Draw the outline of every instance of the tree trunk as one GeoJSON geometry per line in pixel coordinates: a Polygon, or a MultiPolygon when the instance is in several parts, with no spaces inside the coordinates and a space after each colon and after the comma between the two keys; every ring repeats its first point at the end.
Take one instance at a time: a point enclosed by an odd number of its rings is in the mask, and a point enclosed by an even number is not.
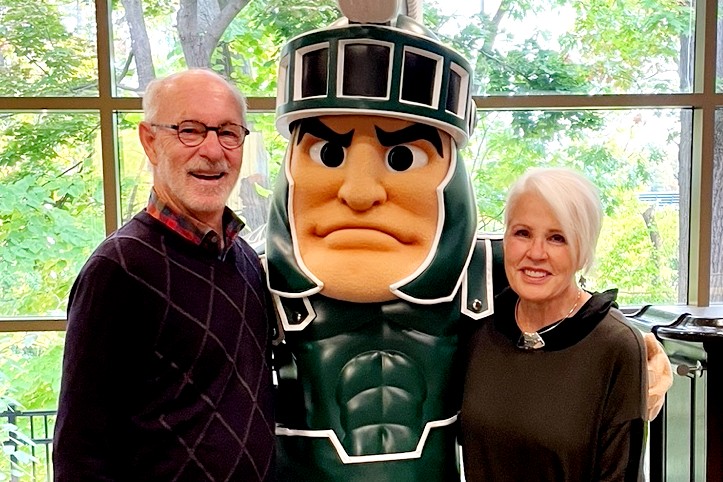
{"type": "Polygon", "coordinates": [[[125,17],[128,24],[131,40],[131,51],[134,58],[137,71],[139,86],[138,84],[139,91],[143,92],[148,83],[155,78],[155,71],[152,59],[150,42],[148,37],[143,14],[143,10],[141,0],[122,0],[122,4],[125,10],[125,17]]]}
{"type": "Polygon", "coordinates": [[[250,0],[231,0],[220,5],[217,0],[181,0],[177,18],[177,22],[179,37],[186,62],[189,68],[205,68],[211,66],[211,56],[226,29],[238,13],[247,5],[250,0]]]}

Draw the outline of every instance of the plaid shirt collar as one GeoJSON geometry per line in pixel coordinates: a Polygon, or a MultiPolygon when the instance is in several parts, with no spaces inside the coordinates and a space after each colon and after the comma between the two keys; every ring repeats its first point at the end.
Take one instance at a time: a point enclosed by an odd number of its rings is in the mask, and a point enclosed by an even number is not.
{"type": "Polygon", "coordinates": [[[162,201],[158,197],[154,189],[152,189],[146,210],[148,214],[157,219],[173,231],[195,244],[216,254],[221,257],[226,253],[244,226],[243,221],[229,208],[225,206],[222,218],[222,225],[224,229],[224,237],[222,238],[209,226],[182,214],[174,211],[162,201]]]}

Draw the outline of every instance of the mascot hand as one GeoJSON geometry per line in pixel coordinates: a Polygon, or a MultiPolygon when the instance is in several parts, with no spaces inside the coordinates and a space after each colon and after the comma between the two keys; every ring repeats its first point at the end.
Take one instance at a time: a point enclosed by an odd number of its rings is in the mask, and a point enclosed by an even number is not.
{"type": "Polygon", "coordinates": [[[652,333],[646,333],[644,336],[647,352],[648,387],[647,410],[647,421],[653,420],[658,414],[662,408],[665,400],[665,395],[671,387],[673,383],[673,376],[670,362],[662,346],[652,333]]]}

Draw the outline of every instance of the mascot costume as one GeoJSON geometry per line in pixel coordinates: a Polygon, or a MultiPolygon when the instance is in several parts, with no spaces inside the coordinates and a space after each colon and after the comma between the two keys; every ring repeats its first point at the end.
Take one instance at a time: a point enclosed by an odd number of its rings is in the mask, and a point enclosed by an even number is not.
{"type": "Polygon", "coordinates": [[[501,240],[476,235],[477,212],[472,187],[458,149],[467,142],[475,120],[470,66],[459,54],[440,43],[435,35],[409,16],[400,14],[399,0],[339,0],[344,17],[328,28],[312,31],[291,39],[281,53],[277,100],[277,129],[291,141],[274,192],[267,230],[266,258],[268,281],[285,339],[276,347],[278,480],[285,482],[312,481],[358,482],[447,482],[460,480],[457,422],[462,390],[463,369],[459,349],[461,331],[493,312],[493,293],[506,284],[501,258],[501,240]]]}

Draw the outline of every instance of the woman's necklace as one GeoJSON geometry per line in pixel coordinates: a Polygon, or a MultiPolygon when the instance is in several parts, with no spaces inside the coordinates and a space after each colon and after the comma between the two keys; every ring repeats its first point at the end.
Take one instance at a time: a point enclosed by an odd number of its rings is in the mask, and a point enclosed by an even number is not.
{"type": "MultiPolygon", "coordinates": [[[[573,305],[565,317],[554,323],[535,332],[529,332],[523,331],[517,343],[517,347],[526,350],[534,350],[539,349],[545,346],[544,340],[540,335],[550,331],[556,327],[573,314],[578,305],[582,292],[582,290],[578,288],[576,299],[573,305]]],[[[520,300],[518,297],[515,307],[515,321],[518,322],[518,315],[520,300]]]]}

